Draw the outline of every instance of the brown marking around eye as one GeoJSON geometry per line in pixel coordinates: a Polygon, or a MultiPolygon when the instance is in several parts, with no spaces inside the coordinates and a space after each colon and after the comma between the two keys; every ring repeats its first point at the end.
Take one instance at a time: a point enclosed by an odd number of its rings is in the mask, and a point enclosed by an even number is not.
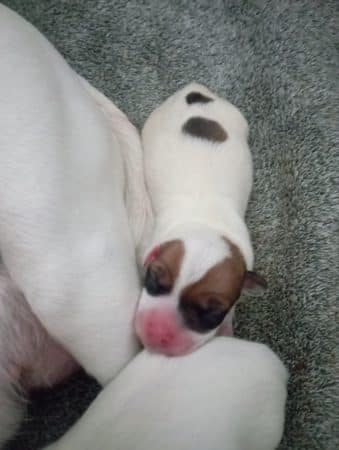
{"type": "Polygon", "coordinates": [[[208,140],[214,142],[224,142],[228,137],[227,133],[221,125],[217,122],[213,120],[207,119],[203,117],[192,117],[186,121],[181,130],[186,134],[195,137],[208,140]]]}
{"type": "Polygon", "coordinates": [[[179,274],[181,265],[183,259],[184,253],[184,246],[182,240],[172,240],[174,241],[169,241],[163,244],[161,244],[157,258],[150,264],[150,269],[156,273],[160,284],[169,288],[173,286],[179,274]]]}
{"type": "Polygon", "coordinates": [[[218,264],[209,269],[205,275],[198,281],[188,286],[182,291],[180,299],[180,309],[187,325],[196,331],[209,331],[200,323],[199,314],[203,311],[210,311],[222,317],[222,313],[227,313],[240,296],[246,269],[244,259],[237,246],[225,239],[230,247],[231,252],[231,256],[226,258],[218,264]]]}

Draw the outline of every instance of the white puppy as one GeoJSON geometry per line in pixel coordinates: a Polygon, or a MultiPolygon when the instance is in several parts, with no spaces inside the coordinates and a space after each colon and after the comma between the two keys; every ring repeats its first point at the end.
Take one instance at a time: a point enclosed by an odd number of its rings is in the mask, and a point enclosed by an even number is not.
{"type": "Polygon", "coordinates": [[[105,388],[78,423],[59,441],[47,450],[196,450],[272,450],[276,448],[282,436],[286,395],[287,373],[281,362],[266,346],[236,339],[219,337],[184,358],[170,358],[143,351],[105,388]]]}
{"type": "Polygon", "coordinates": [[[138,335],[146,348],[171,355],[181,355],[193,350],[216,334],[232,334],[232,316],[234,304],[242,292],[257,293],[266,286],[265,280],[252,271],[253,261],[252,247],[244,218],[252,183],[252,161],[247,142],[248,130],[247,122],[237,108],[227,101],[219,98],[202,85],[190,84],[169,98],[149,116],[142,133],[145,161],[146,180],[152,200],[155,216],[155,228],[144,262],[147,269],[145,284],[139,305],[135,324],[138,335]]]}
{"type": "Polygon", "coordinates": [[[5,268],[0,277],[0,447],[16,427],[23,408],[22,395],[28,388],[55,383],[69,374],[79,364],[103,384],[115,376],[137,352],[138,344],[133,332],[133,316],[141,288],[136,263],[136,250],[150,217],[150,209],[143,176],[142,154],[139,135],[127,118],[104,97],[76,75],[50,43],[33,27],[5,6],[0,5],[0,54],[1,72],[0,95],[0,250],[5,268]]]}

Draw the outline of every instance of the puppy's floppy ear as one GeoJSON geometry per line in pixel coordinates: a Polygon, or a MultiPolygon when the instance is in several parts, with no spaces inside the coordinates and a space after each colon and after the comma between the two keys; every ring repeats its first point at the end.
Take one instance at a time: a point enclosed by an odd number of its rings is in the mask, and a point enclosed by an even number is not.
{"type": "Polygon", "coordinates": [[[159,257],[160,251],[160,246],[156,246],[151,250],[149,252],[146,256],[144,260],[143,266],[146,267],[148,267],[153,261],[159,257]]]}
{"type": "Polygon", "coordinates": [[[242,292],[248,295],[254,296],[258,296],[262,294],[267,288],[267,283],[265,279],[260,275],[255,272],[251,271],[246,271],[245,274],[242,288],[242,292]]]}

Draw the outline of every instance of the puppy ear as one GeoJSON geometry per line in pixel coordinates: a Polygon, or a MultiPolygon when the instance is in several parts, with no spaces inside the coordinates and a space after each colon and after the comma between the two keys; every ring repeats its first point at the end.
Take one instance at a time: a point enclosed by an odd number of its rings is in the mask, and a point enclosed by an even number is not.
{"type": "Polygon", "coordinates": [[[267,288],[267,283],[265,279],[260,275],[255,272],[251,271],[246,271],[243,283],[242,292],[249,295],[254,296],[258,296],[263,294],[263,293],[267,288]]]}
{"type": "Polygon", "coordinates": [[[147,267],[156,259],[157,259],[160,253],[160,246],[156,246],[151,250],[149,252],[146,256],[144,260],[143,266],[146,267],[147,267]]]}

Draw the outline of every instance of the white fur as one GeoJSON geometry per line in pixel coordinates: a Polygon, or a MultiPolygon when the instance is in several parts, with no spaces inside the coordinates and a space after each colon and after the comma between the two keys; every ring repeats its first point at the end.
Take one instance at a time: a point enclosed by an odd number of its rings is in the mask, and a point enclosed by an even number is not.
{"type": "Polygon", "coordinates": [[[123,159],[126,179],[125,188],[125,200],[127,213],[133,234],[138,258],[141,262],[143,246],[149,235],[152,229],[153,223],[153,218],[150,200],[145,190],[144,177],[144,165],[139,133],[137,129],[132,124],[124,113],[116,107],[113,103],[81,77],[79,77],[81,81],[91,94],[106,116],[109,120],[112,126],[112,130],[123,150],[123,159]]]}
{"type": "MultiPolygon", "coordinates": [[[[38,319],[51,335],[65,347],[87,371],[104,384],[113,378],[137,352],[131,324],[140,288],[136,265],[135,251],[147,233],[151,217],[143,177],[141,148],[137,133],[124,115],[102,95],[75,74],[51,45],[29,24],[5,7],[0,5],[0,52],[1,56],[0,111],[0,246],[5,265],[10,274],[0,281],[0,447],[15,430],[22,415],[24,403],[14,384],[20,364],[11,364],[13,357],[23,351],[35,363],[36,345],[25,347],[27,334],[22,326],[28,318],[32,321],[34,333],[28,333],[40,346],[42,339],[38,319]],[[14,350],[9,343],[19,345],[14,350]]],[[[75,427],[51,449],[146,450],[188,449],[219,450],[226,441],[229,449],[273,450],[281,436],[285,395],[286,373],[278,359],[262,345],[218,339],[186,358],[171,359],[142,352],[106,388],[75,427]]],[[[187,193],[188,182],[184,179],[182,193],[172,197],[164,195],[157,207],[159,218],[157,231],[164,237],[178,225],[181,231],[188,218],[195,223],[223,232],[241,248],[250,267],[251,253],[242,219],[247,200],[246,193],[238,193],[236,185],[225,193],[216,181],[218,195],[210,197],[209,183],[198,193],[205,196],[201,210],[190,209],[187,193]],[[228,214],[214,215],[226,203],[228,214]],[[168,200],[168,213],[164,208],[168,200]]],[[[245,138],[246,124],[233,107],[228,107],[230,112],[227,130],[232,139],[246,151],[245,138]]],[[[211,246],[210,263],[227,253],[227,246],[211,246]]],[[[156,200],[161,178],[166,174],[161,170],[150,186],[156,200]]],[[[191,273],[191,263],[187,263],[187,272],[195,279],[202,269],[197,266],[191,273]]],[[[197,184],[199,177],[197,166],[188,178],[197,184]]],[[[217,171],[219,163],[212,156],[210,162],[217,171]]],[[[187,252],[186,258],[194,258],[194,253],[187,252]]],[[[156,165],[168,163],[155,159],[156,165]]]]}
{"type": "Polygon", "coordinates": [[[5,6],[0,5],[0,53],[1,57],[0,112],[1,130],[0,141],[0,248],[4,263],[12,279],[0,272],[0,447],[15,431],[23,414],[25,388],[53,384],[74,370],[74,361],[53,341],[33,315],[30,308],[52,336],[66,348],[88,372],[104,384],[114,376],[139,350],[131,325],[140,288],[136,264],[136,252],[151,221],[151,211],[144,181],[140,137],[125,115],[106,98],[73,72],[61,56],[37,30],[5,6]],[[28,368],[30,376],[26,387],[22,380],[21,368],[28,368]]]}
{"type": "Polygon", "coordinates": [[[248,131],[247,123],[238,109],[226,100],[220,98],[198,83],[191,83],[170,97],[151,114],[143,128],[142,135],[145,157],[146,180],[151,196],[156,218],[155,231],[150,246],[175,236],[181,229],[188,230],[197,225],[206,226],[231,240],[242,252],[249,270],[253,267],[253,259],[252,248],[247,228],[243,220],[252,184],[252,163],[250,151],[247,143],[248,131]],[[196,115],[217,121],[227,131],[228,137],[225,142],[215,143],[190,136],[181,132],[182,127],[186,120],[196,115]],[[185,100],[186,95],[193,91],[197,91],[215,100],[205,104],[199,103],[188,105],[185,100]]]}
{"type": "Polygon", "coordinates": [[[195,352],[182,358],[168,358],[143,351],[107,386],[76,425],[59,441],[47,450],[137,450],[274,450],[281,439],[283,429],[287,374],[281,362],[266,346],[230,338],[217,338],[195,352]]]}
{"type": "Polygon", "coordinates": [[[140,287],[135,258],[136,241],[142,236],[149,210],[143,177],[141,147],[137,134],[125,116],[85,82],[80,80],[54,48],[38,31],[12,11],[0,5],[0,52],[1,56],[0,111],[1,132],[0,137],[0,247],[4,262],[13,280],[23,293],[33,311],[54,338],[60,341],[85,369],[102,383],[106,383],[126,364],[137,351],[137,345],[132,328],[132,318],[140,287]],[[128,217],[128,212],[134,204],[139,204],[137,215],[128,217]],[[130,228],[130,220],[134,234],[134,242],[130,228]],[[98,101],[106,113],[99,110],[98,101]],[[128,151],[134,155],[126,157],[128,151]]]}
{"type": "Polygon", "coordinates": [[[184,255],[179,276],[177,282],[178,286],[187,286],[200,280],[206,273],[206,267],[212,267],[218,264],[226,258],[231,256],[231,251],[228,243],[212,231],[208,229],[195,231],[193,228],[189,233],[179,234],[178,237],[182,239],[184,243],[184,255]],[[204,241],[204,248],[201,250],[201,241],[204,241]]]}
{"type": "MultiPolygon", "coordinates": [[[[231,250],[223,238],[227,238],[241,250],[248,271],[253,268],[253,252],[249,234],[244,219],[252,184],[252,160],[247,142],[248,132],[247,122],[238,109],[226,100],[219,98],[205,87],[196,83],[191,83],[170,97],[150,114],[142,131],[142,139],[144,148],[146,181],[148,186],[155,214],[155,227],[145,254],[153,248],[169,240],[180,239],[184,245],[184,256],[178,277],[173,288],[169,294],[154,298],[143,289],[137,311],[153,308],[161,309],[163,305],[171,305],[177,311],[181,292],[188,286],[202,278],[214,265],[231,255],[231,250]],[[182,128],[188,119],[196,116],[203,117],[217,122],[227,131],[227,139],[223,142],[213,142],[183,133],[182,128]],[[207,103],[186,104],[186,95],[192,92],[199,92],[214,100],[207,103]]],[[[193,349],[207,341],[217,333],[217,327],[214,331],[204,334],[189,331],[185,334],[193,339],[193,349]]],[[[230,330],[234,313],[234,309],[225,317],[224,326],[230,330]]],[[[179,312],[176,321],[180,322],[179,312]]]]}

